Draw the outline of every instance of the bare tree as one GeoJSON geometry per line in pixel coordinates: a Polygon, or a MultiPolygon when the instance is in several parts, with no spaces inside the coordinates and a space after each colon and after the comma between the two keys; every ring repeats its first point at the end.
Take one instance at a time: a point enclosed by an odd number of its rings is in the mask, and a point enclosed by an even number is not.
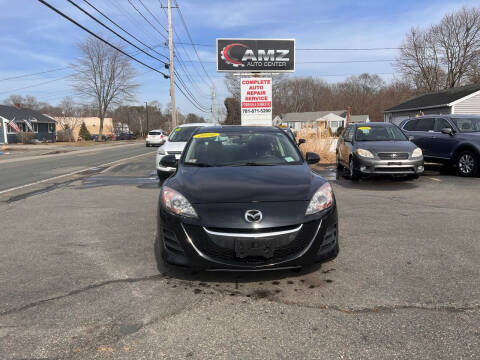
{"type": "Polygon", "coordinates": [[[76,129],[80,127],[82,121],[79,116],[79,110],[74,102],[72,98],[67,96],[61,102],[59,106],[60,107],[61,115],[57,117],[57,122],[63,130],[65,138],[69,141],[74,141],[74,133],[76,129]]]}
{"type": "Polygon", "coordinates": [[[134,83],[136,73],[128,58],[119,52],[97,39],[90,38],[83,43],[79,44],[81,55],[72,66],[75,72],[74,77],[74,88],[80,95],[89,99],[95,103],[100,123],[98,139],[102,140],[104,117],[112,104],[119,104],[124,101],[132,101],[134,92],[138,85],[134,83]]]}
{"type": "Polygon", "coordinates": [[[418,29],[411,29],[402,45],[401,53],[396,62],[396,68],[418,89],[424,91],[436,91],[440,89],[455,87],[468,83],[471,79],[472,70],[478,65],[480,52],[480,9],[463,7],[461,10],[445,15],[440,23],[424,30],[418,29]]]}

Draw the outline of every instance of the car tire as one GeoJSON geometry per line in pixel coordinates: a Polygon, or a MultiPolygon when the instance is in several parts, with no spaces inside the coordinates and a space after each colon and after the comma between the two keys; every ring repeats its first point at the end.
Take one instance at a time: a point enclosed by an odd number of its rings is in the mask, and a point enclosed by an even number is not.
{"type": "Polygon", "coordinates": [[[150,147],[151,146],[147,143],[146,142],[146,147],[150,147]]]}
{"type": "Polygon", "coordinates": [[[360,178],[360,174],[357,169],[356,171],[354,164],[354,160],[353,157],[351,157],[349,163],[348,174],[349,172],[349,178],[353,181],[358,181],[360,178]]]}
{"type": "Polygon", "coordinates": [[[457,156],[456,161],[456,166],[458,175],[465,177],[469,177],[473,176],[477,173],[479,165],[479,159],[474,152],[470,151],[471,150],[467,150],[462,152],[457,156]]]}
{"type": "Polygon", "coordinates": [[[170,173],[165,172],[163,171],[157,170],[157,175],[160,181],[162,181],[166,179],[170,176],[170,173]]]}

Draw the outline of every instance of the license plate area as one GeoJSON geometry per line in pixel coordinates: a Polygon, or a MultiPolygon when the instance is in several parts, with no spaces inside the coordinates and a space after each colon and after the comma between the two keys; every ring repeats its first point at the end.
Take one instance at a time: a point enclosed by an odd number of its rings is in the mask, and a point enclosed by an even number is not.
{"type": "Polygon", "coordinates": [[[402,164],[402,162],[388,162],[388,166],[401,166],[402,164]]]}
{"type": "Polygon", "coordinates": [[[235,253],[238,258],[244,258],[250,256],[255,256],[259,257],[272,258],[274,255],[274,242],[270,239],[259,238],[257,239],[236,239],[234,245],[235,249],[235,253]]]}

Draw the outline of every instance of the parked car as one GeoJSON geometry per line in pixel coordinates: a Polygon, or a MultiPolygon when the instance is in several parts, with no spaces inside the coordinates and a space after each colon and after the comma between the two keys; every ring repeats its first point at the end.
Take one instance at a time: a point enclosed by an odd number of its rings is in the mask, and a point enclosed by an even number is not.
{"type": "Polygon", "coordinates": [[[148,132],[146,139],[146,147],[155,146],[159,146],[165,143],[165,139],[166,137],[163,131],[164,130],[159,129],[157,130],[152,130],[148,132]]]}
{"type": "Polygon", "coordinates": [[[163,145],[157,150],[156,163],[157,175],[161,181],[171,175],[176,169],[172,167],[166,167],[161,164],[162,158],[166,155],[175,155],[178,160],[182,153],[184,148],[194,131],[201,127],[213,126],[216,124],[206,123],[190,123],[181,125],[175,128],[170,134],[163,145]]]}
{"type": "Polygon", "coordinates": [[[462,176],[473,176],[477,174],[480,166],[480,116],[468,115],[429,115],[405,120],[399,125],[405,134],[410,137],[413,142],[422,149],[426,161],[447,164],[456,166],[458,174],[462,176]]]}
{"type": "Polygon", "coordinates": [[[335,258],[339,252],[337,208],[331,185],[322,177],[311,172],[309,165],[319,161],[319,155],[307,152],[305,160],[300,151],[284,132],[274,127],[216,126],[199,128],[188,143],[182,156],[178,161],[175,155],[165,155],[161,161],[163,166],[176,168],[176,172],[163,183],[159,204],[158,227],[155,250],[159,262],[161,258],[167,263],[201,269],[265,270],[279,268],[296,268],[316,262],[323,262],[335,258]]]}
{"type": "Polygon", "coordinates": [[[417,178],[424,170],[424,162],[422,150],[408,140],[405,134],[395,125],[388,123],[369,123],[367,124],[353,124],[349,125],[338,139],[336,152],[337,168],[346,171],[352,180],[356,180],[365,175],[383,175],[406,176],[413,178],[417,178]]]}
{"type": "Polygon", "coordinates": [[[132,133],[124,133],[122,132],[116,136],[116,140],[135,140],[136,138],[136,136],[132,133]]]}
{"type": "MultiPolygon", "coordinates": [[[[110,135],[108,135],[102,134],[102,141],[104,141],[111,140],[111,139],[110,135]]],[[[97,141],[99,135],[98,134],[94,134],[92,135],[91,136],[91,140],[96,141],[97,141]]]]}

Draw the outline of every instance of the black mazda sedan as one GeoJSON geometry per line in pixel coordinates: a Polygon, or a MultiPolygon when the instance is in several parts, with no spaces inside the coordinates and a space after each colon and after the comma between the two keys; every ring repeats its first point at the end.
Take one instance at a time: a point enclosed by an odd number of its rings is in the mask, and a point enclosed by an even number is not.
{"type": "Polygon", "coordinates": [[[174,156],[167,155],[161,161],[164,166],[177,167],[176,172],[163,183],[159,200],[158,227],[155,249],[158,260],[162,258],[166,263],[189,267],[199,270],[262,270],[299,267],[316,262],[323,262],[335,258],[339,252],[337,210],[332,188],[326,180],[310,171],[308,164],[319,162],[319,155],[307,152],[305,160],[295,144],[281,129],[270,127],[220,126],[199,129],[192,137],[186,147],[180,160],[176,161],[174,156]]]}

